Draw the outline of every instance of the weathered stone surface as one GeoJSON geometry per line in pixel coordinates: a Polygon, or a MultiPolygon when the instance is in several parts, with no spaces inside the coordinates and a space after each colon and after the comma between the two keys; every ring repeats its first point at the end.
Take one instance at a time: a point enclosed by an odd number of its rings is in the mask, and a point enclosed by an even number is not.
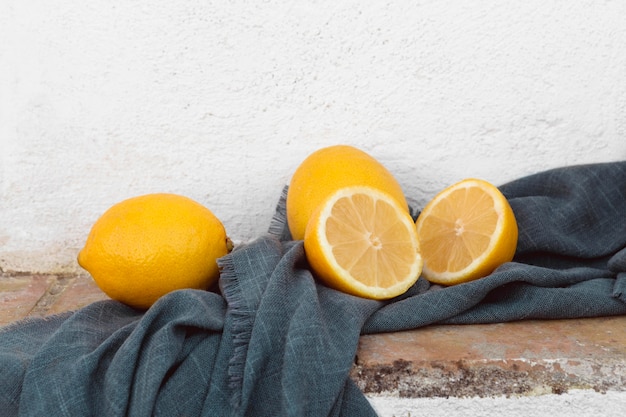
{"type": "Polygon", "coordinates": [[[467,325],[434,326],[404,332],[362,336],[352,376],[362,390],[367,393],[382,393],[404,397],[449,397],[529,395],[547,393],[564,393],[571,389],[591,389],[601,392],[609,390],[626,390],[626,316],[574,320],[530,321],[484,325],[467,325]]]}
{"type": "Polygon", "coordinates": [[[54,278],[48,276],[36,275],[29,275],[27,276],[0,276],[0,326],[8,324],[28,316],[52,285],[54,278]]]}

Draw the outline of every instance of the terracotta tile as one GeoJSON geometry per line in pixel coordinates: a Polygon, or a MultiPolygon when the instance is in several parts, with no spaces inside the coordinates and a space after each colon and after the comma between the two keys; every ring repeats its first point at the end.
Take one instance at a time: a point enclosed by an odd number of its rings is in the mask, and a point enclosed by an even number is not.
{"type": "Polygon", "coordinates": [[[5,325],[19,320],[24,318],[31,312],[38,302],[46,293],[52,284],[53,278],[47,276],[36,275],[32,276],[0,276],[0,325],[5,325]]]}
{"type": "Polygon", "coordinates": [[[86,276],[79,276],[69,282],[67,286],[48,309],[47,314],[56,314],[67,311],[76,310],[94,302],[108,298],[97,286],[91,278],[86,276]]]}

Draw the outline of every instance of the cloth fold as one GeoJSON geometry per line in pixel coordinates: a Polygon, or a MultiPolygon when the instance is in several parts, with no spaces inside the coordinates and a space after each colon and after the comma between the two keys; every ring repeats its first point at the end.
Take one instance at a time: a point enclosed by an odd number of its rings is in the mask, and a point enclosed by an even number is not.
{"type": "Polygon", "coordinates": [[[384,302],[361,299],[322,286],[309,271],[301,241],[289,241],[283,194],[268,234],[238,247],[218,262],[222,270],[219,288],[214,291],[182,290],[167,294],[144,313],[111,300],[94,303],[78,311],[41,319],[30,319],[0,329],[0,408],[5,416],[75,416],[79,415],[134,416],[376,416],[374,409],[349,377],[360,334],[413,329],[435,323],[489,323],[527,319],[577,318],[626,314],[626,161],[558,168],[515,180],[500,187],[514,209],[520,232],[516,258],[483,279],[447,288],[431,285],[421,277],[406,294],[384,302]]]}

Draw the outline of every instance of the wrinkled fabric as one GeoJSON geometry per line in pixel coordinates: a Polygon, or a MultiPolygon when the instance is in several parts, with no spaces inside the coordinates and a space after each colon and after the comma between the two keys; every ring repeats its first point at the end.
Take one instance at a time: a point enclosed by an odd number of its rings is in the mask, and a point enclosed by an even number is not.
{"type": "Polygon", "coordinates": [[[439,323],[492,323],[528,319],[578,318],[626,314],[626,161],[559,168],[522,178],[500,186],[514,210],[520,233],[515,259],[480,280],[445,288],[430,284],[422,278],[404,295],[384,302],[363,299],[334,291],[317,282],[307,267],[302,241],[290,241],[285,219],[284,197],[279,203],[268,234],[238,247],[218,262],[222,270],[219,286],[215,291],[181,290],[164,296],[147,311],[136,310],[112,300],[96,302],[80,310],[43,319],[28,319],[0,330],[0,410],[8,416],[376,416],[373,408],[349,377],[360,334],[399,331],[439,323]]]}

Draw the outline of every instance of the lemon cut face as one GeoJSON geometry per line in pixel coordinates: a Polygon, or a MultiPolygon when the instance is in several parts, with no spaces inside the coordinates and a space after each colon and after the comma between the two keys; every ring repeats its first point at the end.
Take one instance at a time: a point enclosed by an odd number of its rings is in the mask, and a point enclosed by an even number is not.
{"type": "Polygon", "coordinates": [[[478,279],[489,274],[500,265],[513,259],[517,247],[518,229],[514,214],[507,200],[498,188],[486,181],[478,179],[466,179],[446,188],[432,199],[420,214],[416,222],[416,226],[424,261],[423,274],[425,278],[432,282],[445,285],[451,285],[478,279]]]}
{"type": "Polygon", "coordinates": [[[307,227],[304,242],[307,259],[316,275],[329,286],[350,294],[373,299],[389,299],[406,292],[419,277],[422,269],[422,260],[415,226],[412,219],[405,209],[390,195],[371,187],[359,186],[342,188],[330,196],[313,215],[307,227]]]}

